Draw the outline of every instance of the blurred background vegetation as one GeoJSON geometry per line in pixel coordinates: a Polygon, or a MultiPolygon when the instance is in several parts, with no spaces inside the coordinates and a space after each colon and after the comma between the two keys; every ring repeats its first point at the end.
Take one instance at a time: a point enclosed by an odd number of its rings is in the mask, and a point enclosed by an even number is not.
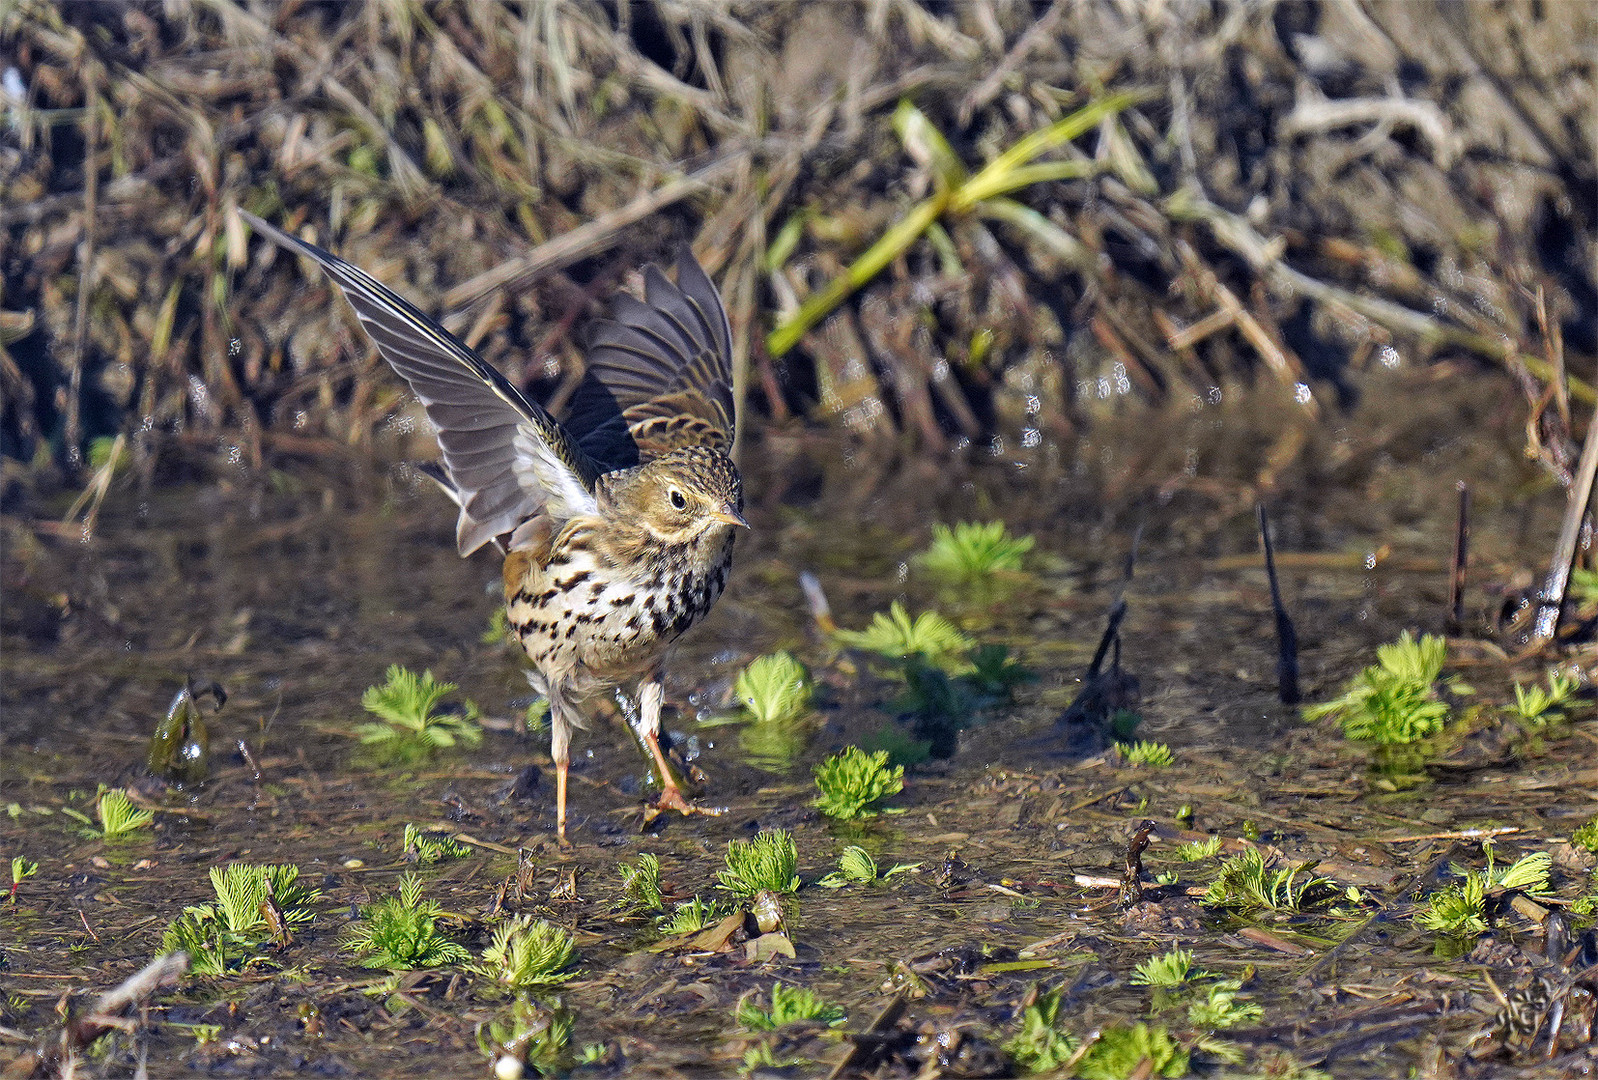
{"type": "Polygon", "coordinates": [[[891,450],[1069,458],[1073,442],[1107,415],[1181,408],[1254,384],[1281,383],[1280,407],[1302,416],[1260,461],[1261,488],[1308,442],[1299,432],[1350,405],[1367,367],[1494,365],[1531,404],[1528,445],[1563,480],[1574,462],[1570,401],[1591,404],[1598,304],[1595,282],[1594,62],[1598,6],[1573,2],[1006,2],[727,3],[716,0],[502,4],[244,2],[20,3],[0,12],[0,102],[0,450],[7,501],[42,484],[81,484],[89,468],[124,452],[145,481],[295,457],[431,453],[420,416],[321,276],[249,239],[236,210],[249,208],[354,261],[415,300],[525,388],[559,406],[581,375],[581,324],[644,263],[689,242],[723,289],[734,325],[746,440],[776,427],[831,427],[891,450]]]}

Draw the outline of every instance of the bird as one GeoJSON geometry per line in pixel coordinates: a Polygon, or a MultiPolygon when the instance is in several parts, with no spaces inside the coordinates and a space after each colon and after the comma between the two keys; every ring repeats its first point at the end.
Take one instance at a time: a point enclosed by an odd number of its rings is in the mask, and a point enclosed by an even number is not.
{"type": "Polygon", "coordinates": [[[611,299],[611,318],[594,322],[585,354],[585,371],[562,421],[528,398],[487,361],[410,303],[360,268],[241,209],[241,217],[275,245],[313,260],[340,289],[382,356],[417,396],[436,430],[442,457],[431,473],[458,506],[457,546],[462,558],[489,544],[502,551],[506,623],[528,657],[530,683],[548,699],[556,789],[556,840],[568,848],[566,803],[572,729],[586,727],[582,704],[603,691],[636,684],[636,730],[662,780],[657,809],[716,814],[686,799],[659,744],[664,670],[669,646],[707,614],[727,585],[737,530],[745,528],[741,475],[730,454],[737,410],[732,387],[730,326],[718,290],[686,246],[678,257],[675,285],[653,264],[643,269],[644,299],[621,292],[611,299]]]}

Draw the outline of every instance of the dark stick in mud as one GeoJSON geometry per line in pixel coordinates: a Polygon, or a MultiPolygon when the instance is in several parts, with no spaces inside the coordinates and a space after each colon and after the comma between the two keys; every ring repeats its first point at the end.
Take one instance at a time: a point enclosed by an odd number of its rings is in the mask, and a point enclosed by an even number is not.
{"type": "Polygon", "coordinates": [[[1264,503],[1256,506],[1258,524],[1273,609],[1278,646],[1277,674],[1279,699],[1283,704],[1292,705],[1299,703],[1301,696],[1298,680],[1299,669],[1296,630],[1282,600],[1276,569],[1267,513],[1264,503]]]}
{"type": "Polygon", "coordinates": [[[1462,479],[1458,484],[1458,508],[1450,577],[1449,623],[1448,628],[1451,633],[1458,633],[1462,628],[1468,554],[1470,498],[1469,487],[1462,479]]]}

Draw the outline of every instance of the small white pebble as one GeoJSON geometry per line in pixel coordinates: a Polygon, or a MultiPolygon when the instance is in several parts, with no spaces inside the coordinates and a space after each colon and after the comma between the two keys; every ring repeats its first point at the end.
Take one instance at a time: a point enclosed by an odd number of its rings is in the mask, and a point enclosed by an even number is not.
{"type": "Polygon", "coordinates": [[[356,858],[352,858],[345,861],[342,865],[344,869],[356,869],[363,868],[365,864],[363,860],[356,858]]]}
{"type": "Polygon", "coordinates": [[[520,1080],[524,1072],[523,1063],[517,1058],[508,1054],[500,1057],[495,1064],[495,1073],[497,1080],[520,1080]]]}

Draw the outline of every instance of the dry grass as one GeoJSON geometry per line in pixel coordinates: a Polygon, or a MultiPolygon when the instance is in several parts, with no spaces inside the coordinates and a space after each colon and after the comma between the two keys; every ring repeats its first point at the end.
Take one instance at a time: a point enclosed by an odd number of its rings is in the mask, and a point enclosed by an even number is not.
{"type": "Polygon", "coordinates": [[[1554,471],[1569,471],[1568,401],[1591,402],[1592,386],[1568,374],[1561,330],[1588,315],[1594,229],[1569,191],[1592,190],[1590,126],[1561,121],[1557,101],[1585,102],[1590,76],[1570,49],[1595,18],[1579,5],[1442,19],[1419,4],[1349,10],[1336,18],[1265,5],[1056,5],[1035,21],[1029,5],[972,2],[939,15],[910,0],[850,5],[751,5],[672,0],[629,6],[392,3],[287,9],[272,23],[231,0],[121,8],[23,1],[0,28],[26,99],[5,101],[11,144],[0,151],[7,292],[0,319],[4,454],[25,461],[49,452],[76,473],[89,439],[126,432],[140,469],[181,448],[252,466],[284,454],[335,454],[405,427],[400,391],[320,279],[248,242],[236,208],[247,207],[334,248],[420,300],[521,384],[561,399],[582,372],[576,326],[633,267],[687,239],[725,289],[735,329],[739,389],[758,418],[808,414],[874,439],[908,437],[928,450],[1001,436],[1007,453],[1041,452],[1133,401],[1175,404],[1257,378],[1283,382],[1311,421],[1365,364],[1474,356],[1505,365],[1547,411],[1536,444],[1554,471]],[[1507,19],[1517,20],[1518,49],[1495,49],[1507,19]],[[1402,61],[1426,73],[1399,87],[1402,61]],[[1486,58],[1472,75],[1459,50],[1486,58]],[[1459,77],[1481,93],[1444,92],[1459,77]]]}

